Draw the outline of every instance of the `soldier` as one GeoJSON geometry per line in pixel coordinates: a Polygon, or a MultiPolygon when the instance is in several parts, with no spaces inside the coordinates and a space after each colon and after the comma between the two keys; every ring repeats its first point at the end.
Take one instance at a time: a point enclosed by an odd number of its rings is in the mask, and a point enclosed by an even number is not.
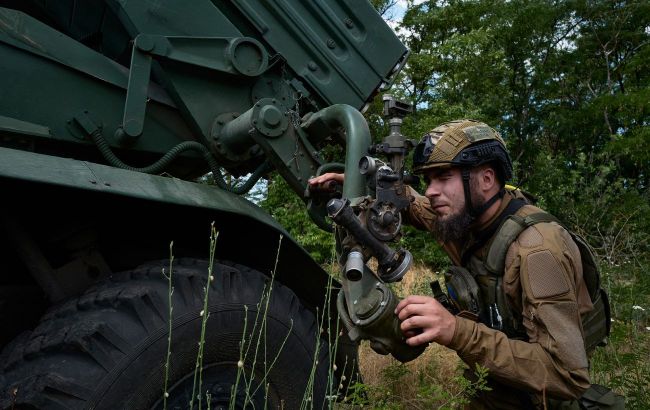
{"type": "MultiPolygon", "coordinates": [[[[461,314],[454,315],[433,297],[412,295],[401,301],[396,309],[407,343],[413,346],[435,342],[453,349],[469,367],[465,377],[475,378],[472,371],[477,363],[487,368],[490,391],[484,391],[472,399],[471,408],[508,409],[551,408],[579,408],[577,399],[590,387],[587,352],[597,344],[587,340],[589,335],[603,336],[605,320],[601,311],[591,325],[599,329],[583,329],[583,320],[592,314],[594,306],[584,279],[581,253],[571,234],[558,223],[543,219],[505,234],[500,225],[513,214],[522,220],[531,215],[548,215],[526,201],[520,191],[506,189],[505,184],[512,176],[512,165],[503,140],[497,132],[486,124],[471,120],[459,120],[443,124],[424,136],[414,153],[414,173],[423,174],[427,187],[424,197],[410,189],[413,200],[405,219],[414,226],[431,231],[450,257],[453,265],[446,277],[450,295],[461,314]]],[[[326,174],[310,181],[312,185],[331,179],[342,181],[343,175],[326,174]]]]}

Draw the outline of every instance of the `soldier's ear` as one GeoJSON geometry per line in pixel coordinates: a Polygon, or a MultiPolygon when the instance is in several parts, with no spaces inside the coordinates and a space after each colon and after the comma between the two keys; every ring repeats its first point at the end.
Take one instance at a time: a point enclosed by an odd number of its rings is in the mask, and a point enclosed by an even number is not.
{"type": "Polygon", "coordinates": [[[480,167],[477,173],[477,176],[479,180],[479,185],[482,191],[489,191],[493,190],[495,186],[500,188],[500,183],[497,176],[496,171],[494,168],[488,165],[485,165],[480,167]]]}

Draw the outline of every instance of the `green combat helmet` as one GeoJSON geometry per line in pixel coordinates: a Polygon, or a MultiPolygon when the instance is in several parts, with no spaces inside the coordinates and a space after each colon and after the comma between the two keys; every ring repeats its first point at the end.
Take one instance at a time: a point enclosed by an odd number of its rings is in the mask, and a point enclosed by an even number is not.
{"type": "Polygon", "coordinates": [[[491,164],[495,167],[500,184],[504,187],[506,182],[512,178],[512,163],[503,140],[498,132],[484,123],[468,119],[462,119],[444,123],[423,136],[422,140],[415,148],[413,158],[413,172],[420,175],[430,169],[442,167],[460,167],[462,175],[466,202],[469,213],[473,218],[477,218],[497,200],[504,195],[504,189],[481,205],[475,208],[472,204],[471,200],[469,180],[471,168],[484,164],[491,164]]]}

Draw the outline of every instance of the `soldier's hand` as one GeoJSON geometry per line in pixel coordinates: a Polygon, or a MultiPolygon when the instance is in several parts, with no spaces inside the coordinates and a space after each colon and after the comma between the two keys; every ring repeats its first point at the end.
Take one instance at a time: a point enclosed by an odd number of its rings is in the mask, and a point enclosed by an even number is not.
{"type": "Polygon", "coordinates": [[[333,181],[342,185],[344,181],[344,174],[340,173],[326,173],[311,179],[308,182],[310,186],[314,187],[318,186],[322,186],[326,184],[330,181],[333,181]]]}
{"type": "Polygon", "coordinates": [[[451,341],[455,332],[456,318],[435,299],[427,296],[410,296],[399,302],[395,310],[396,313],[401,322],[401,330],[407,338],[406,341],[407,345],[415,346],[434,341],[442,345],[448,345],[451,341]]]}

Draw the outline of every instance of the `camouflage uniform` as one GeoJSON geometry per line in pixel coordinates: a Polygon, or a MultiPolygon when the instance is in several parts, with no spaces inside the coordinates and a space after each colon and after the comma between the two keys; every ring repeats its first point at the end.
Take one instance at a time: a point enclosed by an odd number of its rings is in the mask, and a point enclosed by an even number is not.
{"type": "MultiPolygon", "coordinates": [[[[492,389],[473,399],[469,408],[507,409],[542,408],[578,408],[577,400],[590,385],[581,316],[592,310],[593,306],[584,280],[580,251],[568,232],[557,223],[545,222],[526,228],[509,247],[506,256],[503,283],[506,299],[511,312],[523,331],[518,335],[507,335],[503,332],[465,318],[457,317],[454,337],[449,345],[470,368],[467,374],[471,379],[476,363],[486,367],[489,372],[488,382],[492,389]]],[[[469,120],[462,120],[444,124],[425,137],[431,139],[426,147],[421,143],[420,171],[439,166],[472,166],[456,162],[472,156],[465,149],[484,141],[498,141],[497,150],[504,144],[498,133],[484,124],[469,120]]],[[[473,245],[475,235],[484,231],[496,221],[515,197],[509,190],[504,195],[498,210],[490,220],[480,225],[475,225],[462,243],[441,243],[455,265],[461,266],[461,255],[473,245]]],[[[435,216],[428,199],[411,190],[414,199],[406,216],[407,222],[422,229],[431,230],[435,216]]],[[[500,170],[507,180],[511,175],[511,163],[503,145],[504,156],[497,159],[509,166],[500,170]]],[[[541,210],[531,205],[526,205],[516,211],[517,215],[525,216],[541,210]]],[[[485,245],[472,253],[478,260],[483,260],[487,249],[485,245]]]]}
{"type": "MultiPolygon", "coordinates": [[[[504,290],[512,311],[520,318],[526,331],[525,340],[510,339],[506,334],[465,318],[457,317],[455,332],[450,347],[473,369],[475,362],[489,369],[491,391],[483,393],[473,401],[472,408],[517,409],[534,407],[543,408],[544,397],[548,408],[569,408],[567,403],[558,404],[555,400],[568,400],[578,398],[589,387],[588,362],[584,346],[581,316],[593,308],[582,274],[580,252],[567,231],[555,223],[541,223],[526,229],[510,247],[506,256],[504,278],[504,290]]],[[[414,226],[430,230],[435,215],[430,207],[428,199],[411,191],[415,199],[409,211],[408,219],[414,226]]],[[[461,252],[472,242],[471,235],[466,242],[441,244],[448,253],[454,264],[459,265],[461,252]]],[[[527,204],[516,213],[525,216],[540,210],[527,204]]],[[[513,196],[507,193],[494,219],[505,209],[513,196]]],[[[481,226],[476,226],[472,231],[477,232],[491,224],[492,220],[481,226]]],[[[482,259],[485,247],[474,254],[482,259]]]]}

